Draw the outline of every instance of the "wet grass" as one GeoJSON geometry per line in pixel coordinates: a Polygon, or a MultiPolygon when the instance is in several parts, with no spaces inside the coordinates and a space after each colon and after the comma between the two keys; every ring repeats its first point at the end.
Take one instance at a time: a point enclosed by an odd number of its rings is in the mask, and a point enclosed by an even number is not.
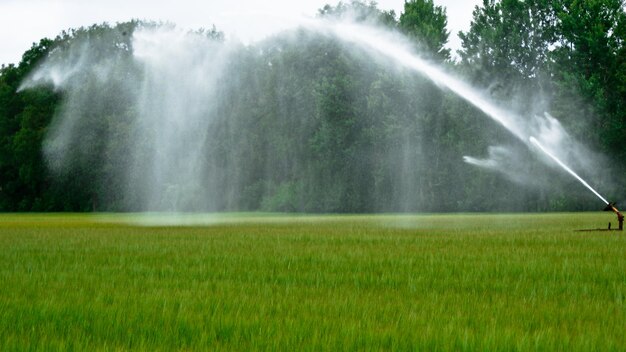
{"type": "Polygon", "coordinates": [[[465,215],[297,216],[258,214],[240,214],[217,217],[200,215],[186,216],[185,227],[163,226],[173,222],[158,214],[140,218],[130,215],[0,215],[0,351],[25,350],[313,350],[626,350],[626,234],[599,232],[573,232],[577,229],[603,227],[614,218],[606,213],[575,214],[465,215]]]}

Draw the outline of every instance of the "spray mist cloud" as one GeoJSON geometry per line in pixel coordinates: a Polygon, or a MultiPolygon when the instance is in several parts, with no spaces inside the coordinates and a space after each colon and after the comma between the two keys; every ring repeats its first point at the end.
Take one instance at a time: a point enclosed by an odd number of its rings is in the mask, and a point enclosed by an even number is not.
{"type": "MultiPolygon", "coordinates": [[[[142,210],[226,210],[241,190],[273,189],[277,192],[305,192],[296,182],[277,189],[271,184],[253,186],[245,184],[243,166],[238,164],[237,150],[214,145],[215,136],[226,132],[233,135],[243,132],[234,128],[224,130],[215,126],[229,125],[227,112],[234,109],[232,77],[242,78],[240,88],[256,86],[254,74],[244,77],[239,71],[246,71],[246,57],[266,54],[262,49],[257,51],[254,44],[248,46],[216,39],[201,33],[185,32],[169,26],[138,26],[129,38],[118,35],[113,38],[89,38],[77,40],[67,48],[55,49],[47,60],[22,85],[23,90],[46,82],[65,92],[65,103],[45,142],[45,153],[53,169],[60,173],[74,163],[89,164],[91,155],[100,154],[122,181],[119,188],[132,208],[142,210]],[[105,105],[109,121],[90,121],[90,110],[97,105],[105,105]],[[124,124],[126,135],[113,135],[107,124],[124,124]],[[104,150],[95,150],[89,139],[106,138],[104,150]],[[238,184],[225,191],[224,183],[238,184]]],[[[368,53],[390,67],[398,65],[425,76],[437,85],[450,91],[472,104],[531,150],[537,150],[533,145],[541,145],[540,151],[561,162],[577,168],[594,169],[587,150],[571,138],[559,122],[548,114],[541,116],[520,116],[492,102],[486,93],[476,89],[432,63],[415,54],[408,40],[401,35],[369,26],[349,22],[341,21],[302,20],[296,30],[323,35],[368,53]]],[[[462,159],[469,164],[502,172],[515,182],[526,183],[533,178],[524,176],[523,167],[511,168],[524,163],[511,146],[490,148],[487,160],[466,156],[462,159]]],[[[266,63],[265,71],[273,70],[272,60],[266,63]]],[[[288,163],[297,165],[303,162],[296,159],[288,163]]]]}

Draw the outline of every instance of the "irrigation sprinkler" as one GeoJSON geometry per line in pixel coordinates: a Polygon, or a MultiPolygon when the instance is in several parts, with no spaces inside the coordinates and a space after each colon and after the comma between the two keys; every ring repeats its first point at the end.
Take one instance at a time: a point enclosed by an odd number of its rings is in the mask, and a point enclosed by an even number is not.
{"type": "Polygon", "coordinates": [[[623,227],[624,217],[621,213],[617,208],[615,202],[607,202],[607,206],[602,210],[605,211],[612,211],[617,215],[618,221],[618,228],[616,229],[612,228],[611,223],[610,221],[608,224],[608,228],[589,229],[577,230],[575,231],[580,232],[585,232],[608,231],[623,231],[623,227]]]}
{"type": "MultiPolygon", "coordinates": [[[[608,203],[606,207],[602,210],[607,211],[611,211],[615,212],[618,218],[618,231],[623,231],[623,227],[624,217],[616,207],[616,203],[614,202],[612,203],[608,203]]],[[[609,222],[608,230],[611,230],[611,223],[609,222]]]]}

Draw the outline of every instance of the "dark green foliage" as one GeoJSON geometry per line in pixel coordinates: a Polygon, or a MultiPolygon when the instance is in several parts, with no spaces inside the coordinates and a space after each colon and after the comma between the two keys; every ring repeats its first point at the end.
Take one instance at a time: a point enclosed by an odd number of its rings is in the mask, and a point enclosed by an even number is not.
{"type": "Polygon", "coordinates": [[[450,49],[444,48],[448,41],[449,33],[446,28],[447,26],[447,20],[446,11],[444,7],[434,5],[433,0],[412,0],[404,2],[404,11],[400,17],[399,26],[405,34],[414,40],[422,52],[430,53],[436,58],[440,60],[446,60],[450,59],[450,49]]]}
{"type": "MultiPolygon", "coordinates": [[[[626,95],[624,95],[626,84],[624,65],[626,54],[626,13],[623,0],[613,0],[575,1],[560,1],[557,14],[559,20],[559,47],[554,51],[556,78],[560,85],[559,95],[564,96],[579,95],[582,100],[572,108],[583,108],[588,115],[587,123],[589,127],[597,131],[598,140],[594,142],[617,160],[623,160],[626,155],[626,95]]],[[[572,107],[564,104],[558,107],[570,115],[572,107]]]]}
{"type": "Polygon", "coordinates": [[[377,25],[382,25],[393,28],[397,26],[395,11],[386,11],[378,9],[376,3],[371,1],[367,3],[359,0],[351,0],[350,3],[339,2],[336,6],[326,5],[318,11],[319,16],[327,18],[333,18],[338,19],[347,18],[359,22],[366,22],[377,25]]]}
{"type": "Polygon", "coordinates": [[[459,33],[463,49],[459,52],[462,67],[475,85],[489,86],[495,98],[510,98],[514,95],[526,92],[546,93],[544,88],[547,62],[550,47],[555,43],[555,11],[550,1],[542,0],[521,1],[517,0],[483,0],[483,6],[475,9],[470,30],[466,33],[459,33]]]}
{"type": "Polygon", "coordinates": [[[23,55],[22,60],[18,66],[10,65],[0,68],[0,209],[5,210],[22,211],[33,210],[40,211],[49,209],[44,193],[50,181],[45,168],[41,147],[48,126],[59,102],[58,95],[47,88],[38,88],[24,92],[16,93],[24,77],[43,59],[52,44],[52,40],[44,39],[34,45],[23,55]]]}

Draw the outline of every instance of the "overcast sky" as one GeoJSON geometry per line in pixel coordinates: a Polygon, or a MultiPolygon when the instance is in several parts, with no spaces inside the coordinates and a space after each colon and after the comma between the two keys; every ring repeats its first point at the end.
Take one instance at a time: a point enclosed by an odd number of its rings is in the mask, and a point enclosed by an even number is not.
{"type": "MultiPolygon", "coordinates": [[[[23,53],[35,42],[44,37],[54,38],[61,30],[105,22],[113,23],[126,21],[135,18],[140,19],[169,21],[188,29],[207,28],[213,24],[228,36],[237,38],[245,42],[256,40],[278,29],[291,26],[289,18],[314,17],[317,10],[327,3],[334,5],[339,1],[321,0],[180,0],[175,1],[147,0],[0,0],[0,63],[17,63],[23,53]]],[[[482,0],[434,0],[435,4],[447,7],[448,28],[451,33],[449,46],[455,50],[459,48],[460,44],[456,33],[460,30],[466,31],[469,27],[472,9],[482,0]]],[[[405,0],[378,0],[378,7],[387,10],[393,9],[399,17],[405,0]]]]}

